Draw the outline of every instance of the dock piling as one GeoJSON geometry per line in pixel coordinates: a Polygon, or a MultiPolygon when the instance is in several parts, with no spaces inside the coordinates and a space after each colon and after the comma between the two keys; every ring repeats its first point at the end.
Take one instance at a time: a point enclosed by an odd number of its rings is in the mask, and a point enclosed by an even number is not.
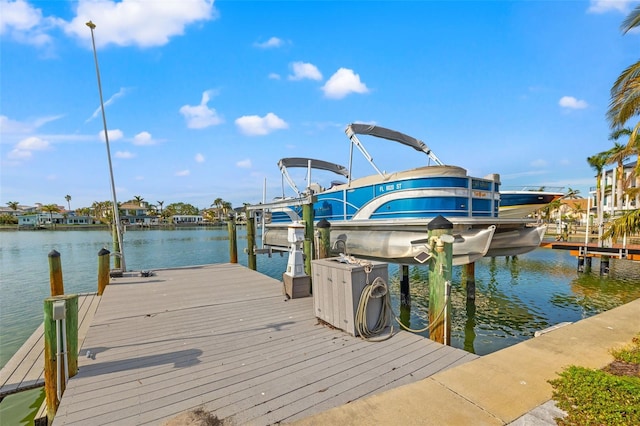
{"type": "Polygon", "coordinates": [[[303,220],[305,227],[303,250],[304,256],[304,265],[305,274],[311,277],[311,261],[313,257],[314,220],[313,203],[303,205],[303,220]]]}
{"type": "Polygon", "coordinates": [[[58,296],[64,294],[64,290],[62,270],[60,253],[54,249],[48,253],[49,266],[50,274],[50,286],[51,296],[58,296]]]}
{"type": "Polygon", "coordinates": [[[110,252],[106,248],[102,248],[98,254],[98,289],[97,293],[100,297],[102,295],[106,287],[109,283],[110,275],[110,252]]]}
{"type": "Polygon", "coordinates": [[[325,219],[323,219],[318,222],[317,227],[317,236],[318,234],[317,243],[317,258],[322,259],[330,257],[330,223],[325,219]]]}
{"type": "Polygon", "coordinates": [[[237,252],[237,233],[235,219],[231,219],[227,222],[228,226],[228,231],[230,243],[229,244],[229,251],[230,263],[238,263],[237,252]]]}
{"type": "Polygon", "coordinates": [[[44,356],[45,395],[47,406],[48,425],[52,423],[61,398],[66,386],[66,379],[75,376],[78,370],[78,295],[64,295],[47,298],[44,302],[44,337],[45,341],[44,356]]]}
{"type": "Polygon", "coordinates": [[[609,275],[609,268],[610,260],[609,256],[602,256],[600,259],[600,275],[609,275]]]}
{"type": "Polygon", "coordinates": [[[401,307],[404,306],[410,306],[411,304],[410,288],[409,277],[409,265],[401,265],[402,276],[400,282],[400,303],[401,307]]]}
{"type": "Polygon", "coordinates": [[[429,233],[429,240],[431,244],[431,258],[429,262],[429,338],[437,342],[450,345],[451,317],[450,286],[452,274],[452,249],[453,237],[451,233],[454,225],[444,217],[440,215],[429,222],[427,226],[429,233]]]}
{"type": "Polygon", "coordinates": [[[256,230],[254,213],[251,209],[248,213],[247,224],[247,245],[248,265],[249,269],[256,271],[257,270],[256,255],[255,249],[256,247],[256,230]]]}
{"type": "Polygon", "coordinates": [[[466,295],[467,301],[471,301],[471,302],[475,301],[476,295],[475,269],[475,262],[473,262],[465,265],[465,270],[466,274],[465,276],[464,285],[466,288],[466,295]]]}

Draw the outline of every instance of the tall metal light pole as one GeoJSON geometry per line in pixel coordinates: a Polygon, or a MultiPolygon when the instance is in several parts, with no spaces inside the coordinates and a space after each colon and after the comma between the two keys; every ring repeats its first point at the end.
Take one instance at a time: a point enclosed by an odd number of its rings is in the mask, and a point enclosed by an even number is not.
{"type": "Polygon", "coordinates": [[[102,92],[99,68],[94,36],[94,30],[96,26],[91,20],[85,24],[90,28],[91,33],[94,57],[96,68],[97,79],[102,115],[104,131],[110,176],[113,202],[114,222],[119,247],[115,250],[116,260],[116,267],[117,269],[118,260],[120,260],[121,271],[126,271],[126,267],[120,221],[118,205],[116,196],[116,192],[111,158],[109,141],[105,111],[102,92]]]}

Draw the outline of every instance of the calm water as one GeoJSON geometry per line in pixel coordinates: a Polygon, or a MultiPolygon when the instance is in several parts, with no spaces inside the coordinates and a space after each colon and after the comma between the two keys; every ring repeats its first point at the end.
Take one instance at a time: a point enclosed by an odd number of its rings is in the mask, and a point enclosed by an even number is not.
{"type": "MultiPolygon", "coordinates": [[[[465,291],[462,287],[463,268],[454,268],[452,295],[453,311],[452,345],[479,354],[486,354],[532,337],[534,332],[560,322],[579,320],[640,297],[640,265],[625,261],[611,262],[610,277],[600,278],[598,260],[593,260],[594,273],[580,274],[576,272],[576,260],[565,251],[540,249],[515,259],[483,259],[476,263],[476,305],[467,305],[465,291]]],[[[95,292],[97,287],[97,253],[104,247],[111,248],[111,234],[106,231],[9,231],[0,233],[0,366],[4,365],[42,321],[42,303],[49,294],[48,254],[53,248],[61,254],[65,293],[95,292]]],[[[128,231],[123,237],[128,270],[144,270],[225,262],[229,261],[228,237],[226,228],[196,228],[192,229],[128,231]]],[[[413,329],[423,328],[428,314],[428,271],[426,267],[410,267],[412,302],[410,324],[413,329]]],[[[258,255],[258,271],[279,280],[286,267],[287,257],[258,255]]],[[[388,265],[394,311],[399,314],[398,296],[400,279],[397,265],[388,265]]],[[[245,229],[238,227],[238,261],[247,266],[245,229]]]]}

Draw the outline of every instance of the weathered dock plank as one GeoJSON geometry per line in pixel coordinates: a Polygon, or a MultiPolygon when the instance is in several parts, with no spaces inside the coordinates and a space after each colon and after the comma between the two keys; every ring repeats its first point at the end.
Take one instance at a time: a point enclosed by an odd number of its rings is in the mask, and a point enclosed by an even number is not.
{"type": "MultiPolygon", "coordinates": [[[[44,326],[42,323],[0,371],[0,398],[10,394],[38,387],[44,386],[44,326]]],[[[95,293],[79,294],[78,303],[78,322],[79,326],[78,339],[79,346],[81,345],[99,303],[100,299],[95,293]]]]}
{"type": "Polygon", "coordinates": [[[476,357],[463,351],[441,345],[417,335],[401,331],[385,342],[369,342],[320,324],[314,314],[312,298],[285,300],[281,282],[238,265],[224,264],[154,271],[153,277],[120,277],[108,286],[81,349],[81,355],[91,352],[95,357],[79,357],[79,374],[70,380],[53,424],[99,424],[158,425],[184,411],[200,408],[214,412],[220,418],[230,418],[236,425],[245,424],[263,425],[294,420],[380,391],[416,381],[456,364],[476,357]]]}

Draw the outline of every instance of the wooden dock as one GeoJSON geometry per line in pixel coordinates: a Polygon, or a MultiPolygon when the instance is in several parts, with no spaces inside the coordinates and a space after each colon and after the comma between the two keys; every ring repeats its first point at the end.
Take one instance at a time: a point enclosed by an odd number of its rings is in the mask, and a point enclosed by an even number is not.
{"type": "MultiPolygon", "coordinates": [[[[26,390],[44,386],[44,326],[42,323],[0,371],[0,400],[8,395],[26,390]]],[[[80,347],[99,304],[100,298],[94,293],[80,294],[78,300],[78,343],[80,347]]]]}
{"type": "Polygon", "coordinates": [[[553,249],[565,250],[569,250],[572,256],[595,257],[608,257],[612,258],[636,261],[640,261],[640,246],[636,245],[629,245],[623,246],[620,244],[615,244],[610,247],[601,247],[593,243],[586,244],[578,242],[544,241],[541,245],[541,247],[549,247],[553,249]]]}
{"type": "Polygon", "coordinates": [[[283,295],[281,282],[236,264],[220,264],[155,271],[151,277],[127,276],[113,280],[106,290],[80,351],[78,375],[70,379],[54,421],[54,425],[119,424],[136,425],[149,424],[158,425],[186,411],[201,408],[235,424],[265,425],[289,422],[387,390],[424,379],[436,373],[479,357],[461,350],[442,345],[402,330],[385,342],[369,342],[319,323],[313,312],[312,297],[287,300],[283,295]]]}

